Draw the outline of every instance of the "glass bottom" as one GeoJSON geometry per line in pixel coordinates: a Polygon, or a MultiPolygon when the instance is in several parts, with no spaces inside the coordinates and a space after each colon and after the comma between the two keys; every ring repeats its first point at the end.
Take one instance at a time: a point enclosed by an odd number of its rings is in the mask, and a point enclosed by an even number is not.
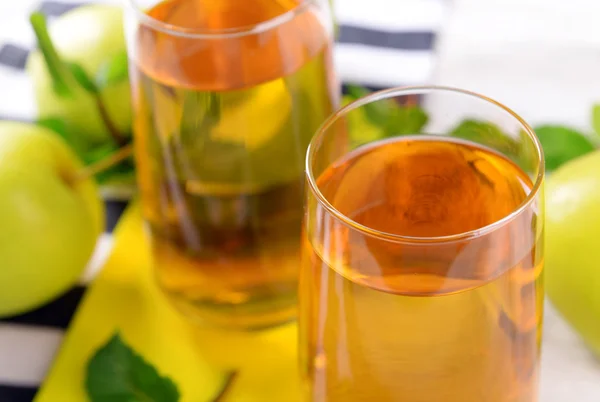
{"type": "Polygon", "coordinates": [[[285,285],[291,290],[273,295],[272,289],[249,289],[247,293],[253,296],[242,303],[220,302],[213,299],[191,299],[185,295],[175,292],[170,292],[165,289],[163,291],[172,304],[192,322],[203,327],[208,327],[242,331],[256,331],[276,327],[290,322],[296,319],[297,311],[297,283],[285,285]]]}

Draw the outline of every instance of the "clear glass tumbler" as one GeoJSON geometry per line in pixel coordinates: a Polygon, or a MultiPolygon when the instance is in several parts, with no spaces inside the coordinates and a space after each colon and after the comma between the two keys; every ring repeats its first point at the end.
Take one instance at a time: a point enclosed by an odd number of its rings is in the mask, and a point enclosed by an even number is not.
{"type": "Polygon", "coordinates": [[[131,0],[126,19],[134,117],[135,153],[143,213],[149,230],[155,270],[159,285],[179,309],[193,319],[204,324],[237,329],[254,329],[276,325],[295,318],[305,152],[314,132],[337,105],[339,92],[332,66],[332,24],[328,2],[313,0],[175,0],[155,1],[131,0]]]}
{"type": "Polygon", "coordinates": [[[431,402],[536,402],[543,312],[543,196],[544,162],[541,146],[532,129],[514,112],[491,99],[466,91],[438,86],[388,90],[370,95],[343,108],[325,122],[312,141],[307,155],[307,194],[300,287],[300,356],[307,401],[348,402],[360,401],[431,402]],[[384,116],[388,116],[365,137],[364,126],[355,123],[360,119],[384,116]]]}

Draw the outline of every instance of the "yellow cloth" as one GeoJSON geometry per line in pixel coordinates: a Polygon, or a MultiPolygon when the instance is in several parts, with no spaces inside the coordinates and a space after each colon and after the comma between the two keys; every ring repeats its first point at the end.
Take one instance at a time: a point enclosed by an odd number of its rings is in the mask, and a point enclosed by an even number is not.
{"type": "Polygon", "coordinates": [[[292,402],[301,400],[296,358],[296,325],[292,324],[266,331],[246,334],[211,330],[202,330],[189,323],[171,307],[155,285],[150,267],[150,259],[138,207],[132,206],[124,215],[115,233],[115,247],[106,265],[87,292],[68,331],[56,360],[35,401],[40,402],[82,402],[88,400],[84,386],[88,359],[118,330],[128,343],[157,368],[160,373],[170,377],[178,386],[183,402],[209,402],[222,387],[226,371],[235,370],[238,374],[225,400],[235,402],[292,402]]]}

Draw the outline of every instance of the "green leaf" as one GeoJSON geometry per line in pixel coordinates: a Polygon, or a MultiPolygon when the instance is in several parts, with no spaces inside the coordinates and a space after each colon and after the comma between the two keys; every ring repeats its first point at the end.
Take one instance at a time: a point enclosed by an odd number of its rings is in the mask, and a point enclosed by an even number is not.
{"type": "Polygon", "coordinates": [[[370,94],[371,92],[365,88],[356,85],[350,84],[349,83],[346,87],[346,91],[347,95],[345,95],[348,99],[355,100],[359,99],[370,94]]]}
{"type": "Polygon", "coordinates": [[[64,139],[81,159],[84,160],[84,154],[85,156],[87,146],[83,137],[74,132],[63,119],[51,117],[38,120],[36,124],[51,130],[64,139]]]}
{"type": "Polygon", "coordinates": [[[593,106],[592,111],[592,126],[596,134],[600,135],[600,104],[597,104],[593,106]]]}
{"type": "MultiPolygon", "coordinates": [[[[96,181],[101,184],[121,182],[119,183],[134,183],[135,179],[135,165],[132,158],[128,158],[116,164],[107,169],[95,174],[96,181]]],[[[84,153],[82,159],[86,165],[91,165],[99,162],[109,157],[113,154],[118,151],[119,147],[113,143],[107,143],[96,147],[84,153]]]]}
{"type": "Polygon", "coordinates": [[[504,132],[499,127],[492,123],[484,121],[474,120],[465,120],[450,132],[451,136],[475,142],[489,147],[509,156],[515,156],[518,152],[518,144],[511,136],[504,132]]]}
{"type": "Polygon", "coordinates": [[[221,109],[217,96],[209,92],[195,92],[187,91],[183,97],[181,118],[179,130],[177,134],[180,136],[180,141],[184,144],[202,144],[208,138],[202,133],[209,133],[211,127],[218,123],[220,117],[221,109]]]}
{"type": "MultiPolygon", "coordinates": [[[[59,118],[45,118],[37,121],[36,124],[51,130],[66,141],[82,162],[87,166],[97,163],[109,157],[114,153],[118,151],[119,147],[114,142],[109,142],[91,147],[79,133],[71,128],[65,121],[59,118]]],[[[135,165],[132,158],[128,158],[94,175],[97,182],[101,184],[112,183],[135,183],[135,165]]]]}
{"type": "Polygon", "coordinates": [[[417,106],[397,106],[391,110],[386,122],[386,131],[389,136],[402,135],[419,134],[428,121],[428,116],[424,110],[417,106]]]}
{"type": "Polygon", "coordinates": [[[68,66],[75,79],[80,86],[90,93],[94,94],[98,94],[98,89],[95,83],[91,79],[85,71],[81,65],[74,63],[69,63],[68,66]]]}
{"type": "MultiPolygon", "coordinates": [[[[351,130],[352,142],[356,145],[364,144],[369,142],[400,135],[419,134],[428,121],[428,116],[424,110],[418,106],[401,106],[392,99],[387,99],[364,105],[348,113],[348,119],[351,130]]],[[[366,89],[358,86],[350,85],[346,87],[347,89],[347,94],[343,99],[344,105],[363,97],[371,93],[366,89]]]]}
{"type": "Polygon", "coordinates": [[[359,108],[351,111],[346,115],[346,119],[351,145],[354,148],[375,141],[385,138],[385,133],[384,128],[374,124],[367,118],[363,109],[359,108]]]}
{"type": "Polygon", "coordinates": [[[341,101],[341,103],[342,107],[346,106],[356,100],[351,96],[347,95],[343,95],[341,101]]]}
{"type": "Polygon", "coordinates": [[[115,334],[106,344],[97,351],[88,364],[86,383],[86,389],[91,402],[178,402],[180,397],[177,387],[169,378],[161,376],[154,367],[147,362],[127,345],[123,341],[119,334],[115,334]]]}
{"type": "Polygon", "coordinates": [[[544,152],[547,170],[552,171],[567,162],[594,150],[595,146],[585,135],[573,129],[561,126],[545,125],[534,129],[542,145],[544,152]]]}
{"type": "Polygon", "coordinates": [[[535,145],[531,140],[530,135],[526,131],[521,129],[519,132],[519,147],[518,154],[512,158],[527,174],[533,175],[537,173],[538,166],[538,162],[537,151],[535,145]]]}
{"type": "MultiPolygon", "coordinates": [[[[366,104],[360,107],[363,109],[366,116],[372,123],[383,127],[388,124],[390,116],[399,105],[393,99],[385,99],[382,100],[366,104]]],[[[370,91],[362,87],[354,85],[349,85],[346,87],[348,96],[354,100],[358,100],[372,93],[370,91]]]]}
{"type": "Polygon", "coordinates": [[[128,57],[126,51],[122,51],[102,64],[96,76],[96,86],[101,89],[119,83],[128,79],[128,57]]]}

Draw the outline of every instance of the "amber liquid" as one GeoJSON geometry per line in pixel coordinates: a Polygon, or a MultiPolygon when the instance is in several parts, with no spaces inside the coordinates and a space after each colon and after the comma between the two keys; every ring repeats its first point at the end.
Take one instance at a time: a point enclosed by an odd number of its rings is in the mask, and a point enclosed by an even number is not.
{"type": "MultiPolygon", "coordinates": [[[[309,194],[308,208],[300,284],[300,347],[302,372],[307,384],[306,400],[334,402],[374,401],[423,402],[534,402],[536,397],[543,302],[542,282],[541,233],[535,208],[525,209],[502,224],[482,231],[465,240],[408,242],[386,241],[360,232],[334,218],[309,194]]],[[[318,177],[317,186],[335,208],[358,224],[389,234],[417,237],[450,236],[482,228],[508,216],[522,204],[533,187],[529,177],[512,162],[496,153],[472,143],[446,140],[439,137],[401,137],[360,148],[328,168],[318,177]]]]}
{"type": "Polygon", "coordinates": [[[143,26],[138,29],[134,40],[132,81],[135,116],[136,154],[144,215],[148,224],[158,282],[178,308],[200,322],[225,327],[251,329],[279,324],[295,318],[295,310],[302,204],[304,154],[312,135],[336,104],[337,91],[331,65],[331,35],[315,7],[298,0],[173,0],[160,3],[147,12],[150,16],[190,34],[175,35],[143,26]],[[297,12],[269,26],[257,28],[253,34],[239,34],[239,29],[280,17],[293,10],[297,12]],[[211,37],[198,35],[213,32],[211,37]]]}

